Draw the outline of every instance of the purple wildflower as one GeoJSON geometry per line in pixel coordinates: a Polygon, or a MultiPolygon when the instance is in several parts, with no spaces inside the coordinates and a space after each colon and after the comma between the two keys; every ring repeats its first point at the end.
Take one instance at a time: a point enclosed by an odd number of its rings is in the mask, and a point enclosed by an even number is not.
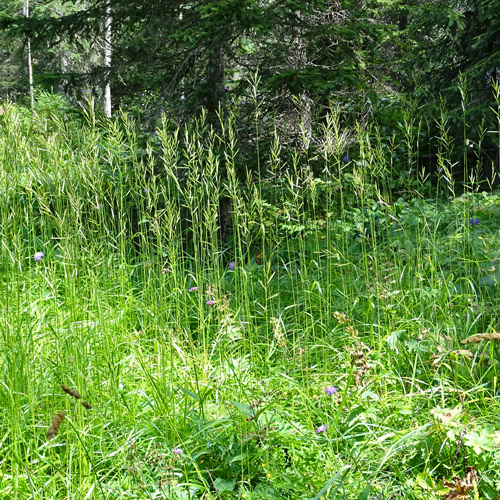
{"type": "Polygon", "coordinates": [[[41,251],[37,252],[36,252],[33,257],[35,262],[37,262],[41,261],[44,255],[45,254],[41,251]]]}
{"type": "Polygon", "coordinates": [[[322,433],[326,431],[328,429],[328,425],[323,425],[325,424],[321,425],[315,430],[316,435],[317,434],[322,433]]]}
{"type": "Polygon", "coordinates": [[[206,301],[206,305],[213,305],[217,302],[215,300],[211,299],[206,301]]]}
{"type": "Polygon", "coordinates": [[[234,271],[236,267],[236,265],[235,261],[231,261],[228,265],[229,270],[234,271]]]}
{"type": "Polygon", "coordinates": [[[329,386],[325,388],[325,393],[329,396],[331,396],[338,392],[338,389],[336,387],[332,386],[329,386]]]}
{"type": "Polygon", "coordinates": [[[347,164],[350,160],[348,156],[346,155],[345,155],[342,160],[344,164],[347,164]]]}
{"type": "Polygon", "coordinates": [[[199,290],[199,286],[194,286],[196,287],[192,287],[188,289],[188,292],[195,292],[199,290]]]}
{"type": "Polygon", "coordinates": [[[469,222],[470,222],[471,226],[478,225],[480,224],[480,219],[478,218],[471,218],[469,222]]]}
{"type": "Polygon", "coordinates": [[[183,451],[181,448],[175,447],[172,449],[172,453],[176,456],[182,455],[183,451]]]}

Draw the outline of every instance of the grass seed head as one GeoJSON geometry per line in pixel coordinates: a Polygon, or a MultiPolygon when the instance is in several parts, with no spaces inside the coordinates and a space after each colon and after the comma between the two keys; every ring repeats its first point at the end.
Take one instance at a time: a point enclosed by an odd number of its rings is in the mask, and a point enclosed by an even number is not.
{"type": "Polygon", "coordinates": [[[81,399],[81,396],[77,391],[70,388],[64,385],[61,385],[61,389],[68,394],[76,399],[81,399]]]}
{"type": "Polygon", "coordinates": [[[345,313],[342,313],[338,311],[335,311],[333,314],[334,318],[336,319],[339,324],[343,325],[349,323],[350,320],[345,313]]]}
{"type": "Polygon", "coordinates": [[[47,440],[50,440],[57,436],[59,431],[60,426],[65,417],[65,415],[64,411],[60,411],[60,412],[56,414],[53,418],[50,426],[47,431],[46,436],[47,440]]]}

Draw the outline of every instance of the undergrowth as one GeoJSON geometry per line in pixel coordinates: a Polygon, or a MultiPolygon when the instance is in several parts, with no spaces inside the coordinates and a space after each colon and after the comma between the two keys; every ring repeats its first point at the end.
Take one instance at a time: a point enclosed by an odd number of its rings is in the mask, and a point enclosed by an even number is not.
{"type": "Polygon", "coordinates": [[[44,108],[32,114],[5,105],[0,140],[0,316],[1,498],[74,499],[162,498],[183,499],[380,499],[499,498],[500,428],[498,369],[500,250],[500,197],[470,172],[459,185],[447,160],[450,147],[443,117],[440,158],[434,173],[418,167],[418,127],[408,118],[401,142],[388,144],[377,129],[344,132],[339,114],[332,110],[313,151],[283,152],[276,136],[256,169],[242,167],[235,117],[223,117],[216,133],[200,120],[195,127],[177,130],[165,121],[146,144],[126,115],[111,121],[98,118],[90,105],[82,118],[44,108]]]}

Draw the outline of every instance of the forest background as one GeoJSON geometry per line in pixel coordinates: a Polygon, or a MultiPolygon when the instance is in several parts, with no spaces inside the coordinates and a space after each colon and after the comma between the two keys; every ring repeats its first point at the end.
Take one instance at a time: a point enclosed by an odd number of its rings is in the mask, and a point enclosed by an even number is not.
{"type": "MultiPolygon", "coordinates": [[[[365,124],[376,120],[392,131],[402,122],[402,109],[411,104],[412,119],[433,121],[440,113],[441,98],[447,102],[447,112],[455,134],[461,129],[462,115],[461,103],[465,98],[468,118],[478,123],[488,119],[491,102],[491,81],[498,77],[498,63],[500,22],[496,2],[489,0],[462,2],[447,1],[415,2],[386,1],[340,2],[318,1],[231,1],[160,2],[56,1],[26,2],[7,0],[2,1],[0,46],[3,62],[0,71],[0,97],[18,101],[30,90],[28,63],[32,68],[32,85],[35,91],[58,92],[77,108],[89,94],[101,101],[109,82],[115,113],[120,107],[135,117],[142,126],[154,124],[162,113],[168,113],[178,125],[186,122],[204,107],[214,123],[217,111],[244,105],[243,115],[252,113],[252,83],[258,77],[258,99],[265,133],[276,125],[287,141],[294,142],[301,122],[309,141],[332,106],[341,109],[345,118],[365,124]],[[460,87],[460,78],[468,82],[460,87]]],[[[429,154],[436,154],[431,139],[433,130],[425,130],[429,136],[422,138],[429,154]]]]}
{"type": "Polygon", "coordinates": [[[500,327],[500,197],[497,192],[500,151],[500,12],[497,0],[364,1],[268,0],[159,1],[89,0],[2,0],[0,14],[0,406],[5,409],[0,424],[0,498],[80,499],[157,498],[188,499],[496,499],[500,490],[500,406],[498,378],[500,327]]]}

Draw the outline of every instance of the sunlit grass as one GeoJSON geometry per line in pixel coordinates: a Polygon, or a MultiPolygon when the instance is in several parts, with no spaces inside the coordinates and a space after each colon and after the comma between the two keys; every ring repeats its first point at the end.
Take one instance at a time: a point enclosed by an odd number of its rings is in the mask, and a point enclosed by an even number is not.
{"type": "MultiPolygon", "coordinates": [[[[166,121],[146,148],[127,117],[101,122],[91,110],[79,121],[67,121],[55,112],[24,116],[13,106],[2,117],[0,192],[1,277],[0,286],[1,451],[0,486],[1,498],[292,498],[441,498],[447,491],[441,480],[466,475],[466,467],[474,466],[481,480],[476,498],[494,498],[499,486],[495,473],[499,467],[498,350],[494,341],[463,345],[461,341],[474,334],[498,330],[499,197],[493,193],[457,193],[447,166],[445,133],[436,184],[446,184],[446,196],[422,200],[419,194],[426,185],[390,186],[399,171],[383,153],[378,132],[358,129],[353,136],[342,132],[337,112],[328,117],[316,159],[300,153],[284,156],[278,137],[260,157],[267,167],[257,174],[242,169],[233,118],[226,119],[218,134],[209,132],[202,119],[193,129],[173,131],[166,121]],[[353,141],[363,145],[357,154],[347,156],[353,141]],[[61,385],[77,391],[83,398],[73,398],[61,385]],[[52,419],[64,410],[55,430],[52,419]],[[328,395],[324,389],[333,386],[339,391],[328,395]]],[[[408,120],[405,147],[410,154],[402,168],[416,167],[414,133],[408,120]]]]}

